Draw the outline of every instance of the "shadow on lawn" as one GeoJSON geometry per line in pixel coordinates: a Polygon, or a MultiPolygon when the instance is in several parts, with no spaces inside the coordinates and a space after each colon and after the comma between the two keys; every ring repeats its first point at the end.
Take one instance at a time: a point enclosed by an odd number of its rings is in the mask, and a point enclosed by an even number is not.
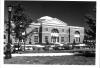
{"type": "Polygon", "coordinates": [[[78,53],[73,56],[80,56],[91,57],[95,57],[95,53],[90,53],[86,52],[88,53],[78,53]]]}

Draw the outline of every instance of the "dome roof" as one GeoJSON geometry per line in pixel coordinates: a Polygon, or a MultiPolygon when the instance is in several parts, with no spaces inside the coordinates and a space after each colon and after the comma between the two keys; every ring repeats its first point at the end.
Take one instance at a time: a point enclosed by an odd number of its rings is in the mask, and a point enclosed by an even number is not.
{"type": "Polygon", "coordinates": [[[49,20],[54,19],[52,17],[48,16],[44,16],[39,19],[44,19],[49,20]]]}
{"type": "Polygon", "coordinates": [[[37,20],[43,23],[41,24],[52,25],[62,26],[66,26],[68,25],[64,22],[56,18],[55,18],[48,16],[44,16],[40,18],[37,20]]]}

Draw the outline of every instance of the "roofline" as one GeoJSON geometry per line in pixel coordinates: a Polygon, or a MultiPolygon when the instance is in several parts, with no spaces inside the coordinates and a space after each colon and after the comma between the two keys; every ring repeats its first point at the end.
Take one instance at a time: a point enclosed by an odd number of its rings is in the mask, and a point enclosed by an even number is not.
{"type": "Polygon", "coordinates": [[[69,26],[67,27],[79,28],[83,28],[85,27],[75,26],[69,26]]]}

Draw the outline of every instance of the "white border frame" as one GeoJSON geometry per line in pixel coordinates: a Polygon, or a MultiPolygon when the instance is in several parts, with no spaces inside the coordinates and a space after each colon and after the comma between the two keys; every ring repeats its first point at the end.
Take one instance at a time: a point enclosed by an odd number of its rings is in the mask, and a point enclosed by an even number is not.
{"type": "MultiPolygon", "coordinates": [[[[99,11],[100,4],[100,0],[81,0],[82,1],[96,1],[96,7],[97,11],[96,16],[97,14],[96,18],[97,16],[96,21],[96,26],[97,24],[96,29],[96,64],[94,65],[25,65],[11,64],[4,64],[3,60],[4,62],[3,57],[3,45],[4,39],[3,41],[4,29],[4,22],[3,24],[4,20],[4,0],[1,0],[0,1],[0,67],[3,68],[10,68],[8,67],[12,68],[10,67],[18,68],[22,68],[22,67],[26,68],[30,67],[31,68],[35,67],[33,68],[41,68],[39,67],[43,68],[41,67],[45,68],[49,68],[47,67],[54,68],[67,68],[65,67],[72,68],[100,68],[100,52],[99,54],[100,48],[100,39],[99,41],[100,35],[100,29],[99,31],[100,27],[100,23],[99,25],[100,21],[99,17],[100,15],[100,9],[99,11]]],[[[6,1],[48,1],[46,0],[5,0],[6,1]]],[[[47,0],[50,1],[77,1],[75,0],[47,0]]],[[[80,0],[76,0],[79,1],[80,1],[80,0]]]]}

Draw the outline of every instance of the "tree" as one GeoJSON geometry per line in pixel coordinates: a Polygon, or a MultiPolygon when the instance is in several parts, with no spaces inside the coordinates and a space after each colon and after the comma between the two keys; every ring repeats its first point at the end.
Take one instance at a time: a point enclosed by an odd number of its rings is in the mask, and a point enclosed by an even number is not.
{"type": "Polygon", "coordinates": [[[31,22],[32,24],[33,19],[29,17],[29,16],[25,14],[25,10],[21,4],[18,4],[16,5],[13,6],[12,19],[13,23],[14,21],[15,27],[13,30],[14,30],[16,34],[16,38],[20,39],[19,40],[23,39],[22,32],[25,32],[26,28],[28,27],[31,22]]]}
{"type": "Polygon", "coordinates": [[[93,9],[93,14],[89,14],[85,16],[86,22],[86,23],[88,27],[89,28],[85,29],[85,34],[86,32],[85,38],[89,40],[95,40],[96,38],[96,8],[93,9]]]}

